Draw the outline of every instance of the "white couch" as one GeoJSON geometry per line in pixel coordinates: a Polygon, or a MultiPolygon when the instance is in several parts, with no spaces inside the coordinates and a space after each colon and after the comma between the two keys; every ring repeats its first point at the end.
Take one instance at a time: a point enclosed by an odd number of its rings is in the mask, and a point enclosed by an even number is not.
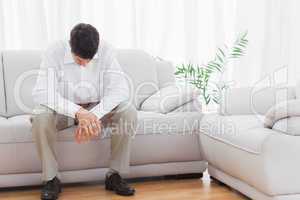
{"type": "MultiPolygon", "coordinates": [[[[138,130],[132,145],[131,158],[131,172],[127,177],[141,177],[167,175],[197,173],[201,174],[207,166],[200,153],[198,135],[201,114],[196,105],[197,101],[193,99],[165,114],[141,110],[142,103],[150,96],[162,88],[175,84],[173,72],[173,66],[169,63],[161,60],[155,59],[144,52],[139,50],[118,50],[118,60],[132,80],[133,85],[134,103],[138,111],[138,130]]],[[[34,104],[32,99],[31,92],[35,80],[41,57],[41,51],[27,51],[1,51],[0,74],[0,187],[19,186],[41,184],[40,178],[41,166],[31,134],[31,125],[29,119],[34,104]]],[[[86,144],[75,144],[73,136],[74,127],[64,130],[59,133],[57,148],[58,159],[63,182],[71,182],[103,180],[108,166],[110,151],[110,137],[98,138],[86,144]]]]}
{"type": "Polygon", "coordinates": [[[201,121],[201,128],[200,141],[202,145],[203,154],[209,165],[208,168],[209,174],[214,178],[234,188],[252,199],[259,200],[295,200],[300,199],[300,138],[295,135],[291,135],[291,128],[296,132],[300,132],[300,128],[294,129],[299,127],[300,118],[288,118],[277,121],[272,129],[264,127],[264,117],[266,112],[275,104],[283,101],[296,98],[295,90],[292,86],[287,88],[265,88],[261,89],[251,88],[236,88],[230,89],[225,93],[223,101],[220,107],[220,112],[216,114],[209,114],[204,116],[201,121]],[[285,121],[291,121],[287,125],[285,121]],[[285,127],[286,125],[291,127],[289,128],[285,127]],[[295,125],[295,120],[298,120],[295,125]]]}

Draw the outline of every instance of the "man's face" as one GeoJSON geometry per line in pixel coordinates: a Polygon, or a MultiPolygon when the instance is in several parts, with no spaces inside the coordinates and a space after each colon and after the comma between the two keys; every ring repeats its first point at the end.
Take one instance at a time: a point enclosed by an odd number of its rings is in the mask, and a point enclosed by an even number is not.
{"type": "Polygon", "coordinates": [[[83,66],[85,67],[90,61],[92,59],[85,59],[78,56],[74,54],[72,54],[74,60],[78,65],[83,66]]]}

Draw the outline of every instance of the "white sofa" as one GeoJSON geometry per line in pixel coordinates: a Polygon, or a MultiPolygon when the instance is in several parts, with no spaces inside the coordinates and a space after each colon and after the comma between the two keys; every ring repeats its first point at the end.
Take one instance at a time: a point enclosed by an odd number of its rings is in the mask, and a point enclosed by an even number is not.
{"type": "Polygon", "coordinates": [[[293,134],[300,133],[299,125],[300,121],[300,117],[282,119],[276,122],[272,129],[268,128],[264,128],[264,117],[266,112],[274,105],[279,102],[296,98],[295,92],[295,88],[291,87],[285,88],[266,88],[258,89],[254,88],[234,88],[227,91],[221,104],[219,113],[205,115],[201,121],[201,129],[200,140],[204,157],[208,162],[208,170],[210,175],[214,178],[228,185],[244,194],[252,199],[259,200],[295,200],[300,199],[300,140],[299,136],[291,135],[291,129],[293,129],[293,134]],[[284,123],[289,121],[294,123],[284,123]],[[298,120],[296,124],[294,120],[298,120]]]}
{"type": "MultiPolygon", "coordinates": [[[[207,166],[200,153],[198,135],[201,113],[196,100],[192,99],[184,104],[165,114],[141,110],[142,102],[162,88],[175,84],[173,72],[173,66],[169,63],[152,57],[140,50],[118,50],[117,53],[119,62],[132,80],[133,88],[131,88],[134,95],[134,103],[138,111],[138,130],[132,145],[131,158],[131,171],[128,177],[140,177],[196,173],[201,174],[207,166]]],[[[41,166],[31,134],[31,125],[29,118],[34,104],[32,99],[31,92],[35,80],[41,57],[41,51],[27,51],[1,51],[0,74],[0,187],[19,186],[41,184],[40,178],[41,166]]],[[[75,144],[73,136],[74,127],[64,130],[59,133],[57,148],[58,159],[63,182],[73,182],[103,180],[108,166],[110,151],[110,137],[98,138],[86,144],[75,144]]]]}

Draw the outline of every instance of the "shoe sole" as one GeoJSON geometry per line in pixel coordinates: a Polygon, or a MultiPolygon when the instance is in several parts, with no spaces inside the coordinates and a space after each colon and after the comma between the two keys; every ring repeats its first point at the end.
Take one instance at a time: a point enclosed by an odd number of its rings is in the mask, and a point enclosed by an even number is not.
{"type": "Polygon", "coordinates": [[[52,198],[41,198],[41,200],[57,200],[59,198],[59,194],[63,191],[61,190],[63,189],[59,188],[58,195],[56,197],[52,198]]]}
{"type": "Polygon", "coordinates": [[[134,196],[135,193],[127,194],[126,194],[115,192],[117,194],[121,196],[134,196]]]}
{"type": "Polygon", "coordinates": [[[58,196],[54,198],[41,198],[41,200],[57,200],[58,198],[58,196]]]}
{"type": "Polygon", "coordinates": [[[123,196],[132,196],[136,193],[134,192],[129,194],[127,193],[121,193],[114,190],[113,188],[106,185],[105,188],[106,190],[115,192],[117,194],[123,196]]]}
{"type": "Polygon", "coordinates": [[[106,185],[105,184],[105,189],[111,191],[113,191],[113,188],[106,185]]]}

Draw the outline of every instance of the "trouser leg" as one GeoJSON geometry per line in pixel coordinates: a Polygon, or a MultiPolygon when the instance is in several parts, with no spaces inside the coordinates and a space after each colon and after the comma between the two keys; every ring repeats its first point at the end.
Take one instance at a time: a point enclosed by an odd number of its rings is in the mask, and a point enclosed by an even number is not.
{"type": "Polygon", "coordinates": [[[59,176],[58,171],[58,165],[56,156],[55,147],[56,140],[58,129],[57,125],[59,124],[59,130],[60,129],[66,128],[68,125],[67,117],[57,115],[55,111],[45,106],[39,106],[34,109],[36,113],[31,117],[32,127],[32,132],[34,140],[35,141],[39,157],[42,163],[42,180],[47,181],[52,179],[56,176],[59,176]],[[58,122],[59,119],[59,123],[58,122]]]}
{"type": "Polygon", "coordinates": [[[123,102],[117,107],[113,111],[111,119],[112,119],[112,123],[111,128],[112,128],[111,143],[111,151],[110,168],[122,174],[125,174],[129,172],[130,158],[130,154],[131,140],[135,134],[137,123],[137,112],[134,106],[133,106],[127,102],[123,102]]]}

